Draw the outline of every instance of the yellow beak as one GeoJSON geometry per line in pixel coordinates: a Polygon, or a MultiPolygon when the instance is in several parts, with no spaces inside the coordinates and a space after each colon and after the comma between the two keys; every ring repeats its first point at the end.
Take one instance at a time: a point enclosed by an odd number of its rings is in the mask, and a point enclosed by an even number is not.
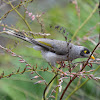
{"type": "Polygon", "coordinates": [[[95,60],[95,58],[92,54],[91,58],[94,60],[95,60]]]}

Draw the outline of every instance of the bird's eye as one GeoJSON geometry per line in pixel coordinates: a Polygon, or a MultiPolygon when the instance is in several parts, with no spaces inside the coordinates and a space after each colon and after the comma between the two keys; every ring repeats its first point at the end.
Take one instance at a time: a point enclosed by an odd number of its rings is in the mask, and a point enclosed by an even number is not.
{"type": "Polygon", "coordinates": [[[85,49],[84,52],[85,54],[89,54],[91,52],[87,49],[85,49]]]}
{"type": "Polygon", "coordinates": [[[80,52],[80,55],[84,57],[86,55],[90,54],[90,51],[86,48],[80,52]]]}
{"type": "Polygon", "coordinates": [[[84,50],[84,53],[87,54],[87,50],[84,50]]]}

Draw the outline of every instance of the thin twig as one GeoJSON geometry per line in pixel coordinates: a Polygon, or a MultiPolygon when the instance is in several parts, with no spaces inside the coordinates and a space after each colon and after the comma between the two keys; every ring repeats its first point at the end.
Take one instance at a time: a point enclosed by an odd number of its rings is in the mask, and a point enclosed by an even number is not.
{"type": "MultiPolygon", "coordinates": [[[[15,9],[24,4],[24,2],[23,2],[19,5],[18,5],[12,9],[10,10],[1,17],[0,20],[2,20],[4,18],[11,12],[15,9]]],[[[26,3],[28,3],[32,1],[33,0],[30,0],[26,1],[26,3]]],[[[10,0],[10,2],[11,2],[11,1],[10,0]]],[[[9,4],[9,3],[8,2],[8,4],[9,4]]]]}
{"type": "Polygon", "coordinates": [[[47,89],[52,82],[58,75],[58,72],[51,80],[45,88],[43,94],[43,99],[46,100],[45,95],[47,89]]]}

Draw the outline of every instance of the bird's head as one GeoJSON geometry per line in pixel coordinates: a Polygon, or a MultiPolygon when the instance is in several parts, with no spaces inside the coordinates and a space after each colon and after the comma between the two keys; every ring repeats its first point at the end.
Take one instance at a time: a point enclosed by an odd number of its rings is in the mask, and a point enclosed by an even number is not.
{"type": "MultiPolygon", "coordinates": [[[[81,57],[84,58],[88,58],[91,54],[91,53],[87,48],[83,48],[80,52],[81,57]]],[[[91,58],[94,60],[95,60],[95,58],[92,54],[91,58]]]]}

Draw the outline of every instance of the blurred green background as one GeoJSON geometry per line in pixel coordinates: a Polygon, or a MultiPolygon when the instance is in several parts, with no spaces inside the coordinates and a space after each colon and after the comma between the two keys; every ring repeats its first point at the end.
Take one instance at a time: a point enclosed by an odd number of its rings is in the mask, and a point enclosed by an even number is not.
{"type": "MultiPolygon", "coordinates": [[[[49,38],[61,40],[65,40],[64,36],[63,36],[62,32],[57,32],[60,30],[55,30],[54,26],[59,25],[65,28],[67,33],[68,32],[69,32],[68,39],[71,39],[75,33],[78,28],[79,30],[79,26],[81,26],[87,18],[91,15],[91,17],[82,27],[77,33],[74,39],[73,37],[72,43],[80,45],[82,45],[88,48],[89,48],[91,52],[95,46],[95,44],[90,41],[85,39],[87,37],[91,38],[96,43],[98,42],[98,38],[99,28],[100,23],[98,9],[92,14],[93,10],[94,8],[95,10],[96,4],[100,1],[96,0],[77,0],[78,5],[76,5],[72,2],[76,0],[36,0],[31,3],[26,4],[25,6],[27,7],[28,11],[33,13],[34,15],[44,13],[42,16],[44,27],[45,33],[49,33],[52,34],[46,38],[49,38]],[[78,12],[76,6],[78,6],[78,10],[80,9],[80,16],[78,16],[78,12]],[[52,25],[52,28],[50,28],[50,25],[52,25]]],[[[23,74],[14,75],[9,78],[6,78],[0,79],[0,100],[42,100],[42,96],[45,86],[43,83],[39,84],[33,84],[36,82],[41,78],[32,80],[30,79],[36,75],[37,74],[30,74],[30,72],[27,72],[23,74]]],[[[54,75],[53,73],[49,72],[51,69],[47,62],[43,59],[40,52],[35,50],[27,43],[22,41],[15,38],[6,37],[2,35],[0,38],[0,45],[2,45],[8,48],[11,48],[13,52],[17,54],[22,56],[26,61],[32,65],[36,66],[37,63],[38,69],[43,68],[49,67],[49,71],[48,72],[38,71],[39,74],[48,82],[51,80],[54,75]],[[15,45],[15,40],[17,43],[16,47],[15,45]]],[[[71,96],[69,100],[100,100],[100,80],[96,81],[91,79],[87,83],[71,96]]],[[[10,74],[10,73],[16,71],[20,66],[20,71],[21,71],[25,68],[25,64],[19,62],[19,58],[15,57],[13,57],[9,54],[5,52],[0,49],[0,73],[4,72],[5,75],[10,74]]],[[[3,19],[2,23],[9,25],[9,26],[14,25],[17,29],[22,30],[28,31],[28,29],[24,22],[16,13],[16,12],[12,11],[12,12],[8,14],[7,18],[3,19]]],[[[26,13],[26,19],[28,22],[33,32],[40,32],[41,28],[39,24],[36,19],[33,22],[26,13]]],[[[64,100],[67,96],[75,87],[79,79],[76,79],[71,85],[67,92],[66,93],[63,99],[64,100]]],[[[7,11],[12,8],[8,5],[6,5],[0,8],[0,17],[2,17],[5,13],[7,11]]],[[[100,48],[98,48],[95,52],[94,56],[97,58],[100,58],[100,48]]],[[[18,10],[24,17],[25,11],[22,5],[18,10]]],[[[62,85],[64,89],[69,80],[70,79],[65,79],[62,85]]],[[[100,68],[95,74],[95,76],[100,77],[100,68]]],[[[93,69],[95,69],[99,66],[97,64],[93,64],[93,69]]],[[[15,2],[11,2],[15,5],[19,4],[21,2],[16,1],[15,2]]],[[[87,60],[85,59],[77,59],[73,62],[87,60]]],[[[56,85],[56,79],[51,89],[52,90],[56,85]]],[[[80,84],[86,80],[87,79],[82,79],[79,84],[80,84]]],[[[91,70],[88,66],[84,69],[87,70],[91,70]]],[[[37,36],[34,38],[42,38],[42,36],[37,36]]],[[[0,26],[0,32],[4,28],[0,26]]],[[[62,93],[59,93],[58,98],[58,100],[61,94],[62,93]]],[[[77,70],[81,67],[79,67],[75,69],[77,70]]],[[[64,70],[68,70],[66,67],[64,70]]],[[[49,96],[50,92],[48,95],[49,96]]]]}

